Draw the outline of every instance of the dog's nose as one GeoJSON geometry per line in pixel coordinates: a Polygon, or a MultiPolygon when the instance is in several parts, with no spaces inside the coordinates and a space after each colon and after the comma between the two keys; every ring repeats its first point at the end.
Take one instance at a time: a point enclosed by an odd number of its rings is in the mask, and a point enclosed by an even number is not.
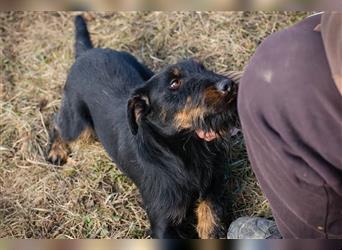
{"type": "Polygon", "coordinates": [[[216,88],[220,91],[224,93],[229,92],[231,88],[232,84],[232,81],[228,79],[225,79],[220,81],[216,84],[216,88]]]}

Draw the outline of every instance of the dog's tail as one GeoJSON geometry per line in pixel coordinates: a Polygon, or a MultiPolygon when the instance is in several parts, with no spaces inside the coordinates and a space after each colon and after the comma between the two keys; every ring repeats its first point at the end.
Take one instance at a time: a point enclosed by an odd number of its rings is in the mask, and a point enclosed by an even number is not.
{"type": "Polygon", "coordinates": [[[77,15],[75,19],[75,29],[76,33],[75,50],[75,55],[76,59],[78,57],[86,51],[92,48],[93,48],[93,46],[87,27],[87,25],[84,19],[81,15],[77,15]]]}

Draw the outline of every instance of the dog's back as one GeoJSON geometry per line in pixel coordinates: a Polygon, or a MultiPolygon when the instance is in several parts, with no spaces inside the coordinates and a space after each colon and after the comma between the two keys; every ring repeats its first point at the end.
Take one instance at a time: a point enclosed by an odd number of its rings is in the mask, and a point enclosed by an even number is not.
{"type": "Polygon", "coordinates": [[[108,84],[113,82],[115,86],[121,83],[125,83],[126,86],[120,86],[120,88],[129,89],[141,83],[140,78],[143,81],[147,81],[154,74],[146,66],[138,62],[134,56],[126,52],[121,52],[108,49],[104,49],[94,48],[86,23],[83,17],[79,15],[75,19],[75,57],[76,61],[70,73],[81,74],[88,73],[85,77],[89,77],[93,80],[92,74],[99,80],[105,80],[108,84]],[[132,86],[129,85],[133,82],[132,86]],[[125,78],[123,79],[117,79],[119,78],[125,78]]]}
{"type": "MultiPolygon", "coordinates": [[[[134,156],[130,147],[130,138],[126,135],[130,135],[127,120],[127,101],[133,89],[142,84],[154,74],[147,67],[137,61],[135,57],[126,52],[121,52],[110,49],[94,48],[90,39],[86,24],[82,16],[77,16],[75,19],[76,39],[75,44],[75,62],[72,66],[68,75],[64,90],[64,95],[61,109],[56,122],[63,139],[67,141],[71,141],[78,137],[85,128],[91,128],[94,132],[112,158],[119,166],[128,164],[124,160],[129,159],[134,160],[134,156]]],[[[127,173],[132,179],[136,179],[131,173],[127,173]]]]}

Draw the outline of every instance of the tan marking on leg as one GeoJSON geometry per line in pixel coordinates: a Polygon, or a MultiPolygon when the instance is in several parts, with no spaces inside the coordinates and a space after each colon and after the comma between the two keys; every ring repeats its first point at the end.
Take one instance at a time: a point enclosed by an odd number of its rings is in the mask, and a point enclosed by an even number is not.
{"type": "Polygon", "coordinates": [[[197,230],[198,234],[201,239],[209,239],[211,236],[216,225],[215,216],[213,209],[212,211],[211,205],[209,201],[204,200],[200,202],[196,210],[197,220],[197,230]]]}
{"type": "Polygon", "coordinates": [[[48,160],[52,163],[58,165],[62,165],[66,163],[67,161],[68,155],[70,150],[66,142],[64,142],[59,133],[57,129],[56,132],[57,133],[53,142],[52,142],[50,150],[48,154],[48,160]]]}
{"type": "Polygon", "coordinates": [[[95,138],[95,134],[93,129],[89,127],[85,128],[87,129],[84,129],[77,140],[77,141],[81,141],[83,143],[88,143],[92,142],[95,138]]]}

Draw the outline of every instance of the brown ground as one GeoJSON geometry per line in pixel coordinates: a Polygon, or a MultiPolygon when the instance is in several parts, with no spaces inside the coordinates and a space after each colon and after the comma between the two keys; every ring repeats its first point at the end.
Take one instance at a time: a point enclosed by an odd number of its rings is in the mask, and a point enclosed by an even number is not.
{"type": "MultiPolygon", "coordinates": [[[[52,115],[59,107],[62,88],[69,68],[73,61],[73,17],[76,13],[55,12],[40,13],[18,12],[16,13],[0,13],[0,142],[0,237],[17,238],[143,238],[147,237],[148,224],[144,210],[140,206],[141,201],[137,190],[128,179],[119,172],[98,143],[73,144],[73,152],[65,166],[58,168],[46,162],[47,132],[52,115]]],[[[242,70],[260,42],[269,34],[303,19],[307,13],[264,13],[220,12],[216,13],[180,12],[157,13],[149,12],[118,12],[114,13],[86,13],[93,41],[97,46],[129,51],[139,58],[156,71],[163,66],[187,57],[196,57],[203,61],[208,67],[223,74],[229,70],[242,70]]],[[[269,208],[250,169],[241,135],[233,142],[234,146],[231,152],[231,158],[226,162],[232,170],[230,189],[233,194],[233,216],[252,215],[271,216],[269,208]]]]}

